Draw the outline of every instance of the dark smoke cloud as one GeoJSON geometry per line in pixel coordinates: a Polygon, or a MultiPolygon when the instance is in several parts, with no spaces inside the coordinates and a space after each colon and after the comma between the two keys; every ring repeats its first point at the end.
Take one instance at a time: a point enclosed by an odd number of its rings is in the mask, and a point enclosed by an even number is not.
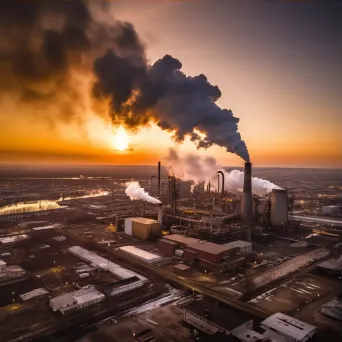
{"type": "MultiPolygon", "coordinates": [[[[234,117],[231,110],[221,109],[215,102],[222,96],[219,88],[210,84],[203,74],[193,77],[187,76],[181,72],[182,65],[180,61],[171,56],[167,55],[145,70],[139,65],[104,58],[95,62],[96,67],[103,69],[103,78],[98,72],[99,82],[103,88],[102,95],[106,96],[111,93],[112,115],[114,122],[122,123],[131,128],[153,121],[160,127],[173,133],[174,140],[181,143],[187,135],[200,148],[208,148],[214,144],[224,147],[229,151],[237,154],[245,160],[249,160],[248,150],[238,131],[238,118],[234,117]],[[124,73],[126,80],[121,82],[124,88],[117,92],[118,83],[113,80],[119,80],[124,73]],[[137,94],[128,105],[126,100],[131,99],[136,90],[137,94]],[[118,66],[114,67],[115,61],[118,66]],[[125,96],[121,96],[123,91],[125,96]],[[204,138],[201,133],[205,134],[204,138]]],[[[96,93],[101,96],[101,91],[96,93]]]]}
{"type": "Polygon", "coordinates": [[[130,23],[113,20],[100,20],[97,11],[107,12],[110,2],[106,1],[91,2],[79,0],[68,1],[56,0],[11,0],[2,2],[0,9],[0,70],[2,77],[0,88],[0,98],[5,95],[19,97],[21,102],[39,107],[39,112],[48,116],[49,108],[53,107],[57,117],[52,119],[69,119],[86,111],[85,96],[92,96],[95,101],[106,99],[110,106],[109,111],[113,124],[123,124],[131,129],[136,129],[143,125],[153,122],[163,129],[172,132],[175,140],[181,143],[187,135],[200,148],[207,148],[215,144],[223,147],[247,160],[249,159],[247,148],[238,131],[238,118],[234,117],[230,110],[221,109],[215,102],[222,96],[219,88],[209,83],[203,74],[193,77],[187,76],[181,71],[182,63],[168,54],[151,66],[147,63],[144,46],[134,28],[130,23]],[[92,82],[88,94],[75,82],[75,75],[87,75],[92,82]]]}
{"type": "MultiPolygon", "coordinates": [[[[98,88],[104,95],[108,89],[116,92],[116,103],[127,100],[127,88],[131,89],[135,84],[129,82],[129,73],[135,64],[142,64],[146,66],[144,48],[131,24],[113,20],[110,24],[101,22],[95,19],[87,1],[77,0],[68,1],[56,0],[11,0],[2,2],[0,9],[0,70],[2,78],[0,86],[0,96],[11,96],[25,104],[36,109],[43,114],[41,118],[45,117],[50,121],[64,119],[69,120],[74,119],[75,114],[84,115],[86,108],[85,97],[91,95],[91,88],[88,95],[84,90],[79,88],[75,75],[86,75],[95,79],[94,70],[97,77],[102,80],[101,85],[94,85],[94,94],[98,88]],[[106,72],[100,67],[106,63],[110,64],[110,74],[117,75],[113,80],[106,78],[106,72]],[[57,114],[56,119],[50,116],[57,114]],[[111,87],[116,81],[116,87],[111,87]]],[[[109,3],[100,1],[94,6],[105,11],[109,3]]]]}

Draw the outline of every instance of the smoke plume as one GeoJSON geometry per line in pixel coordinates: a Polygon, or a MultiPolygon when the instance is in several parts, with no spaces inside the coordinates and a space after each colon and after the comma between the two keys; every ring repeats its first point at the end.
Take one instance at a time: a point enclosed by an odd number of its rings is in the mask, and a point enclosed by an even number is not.
{"type": "MultiPolygon", "coordinates": [[[[169,153],[164,162],[169,169],[169,173],[184,181],[192,181],[195,186],[203,182],[207,184],[210,182],[212,190],[217,190],[217,171],[221,171],[224,172],[225,186],[225,190],[231,192],[242,192],[244,177],[244,172],[239,170],[233,170],[229,172],[225,171],[213,157],[202,157],[198,155],[190,154],[181,157],[176,150],[170,148],[169,153]]],[[[252,179],[252,192],[259,196],[264,196],[273,190],[271,189],[279,189],[281,188],[267,180],[254,177],[252,179]]],[[[221,185],[221,179],[220,181],[220,187],[221,185]]]]}
{"type": "Polygon", "coordinates": [[[12,103],[20,103],[22,108],[27,107],[29,112],[53,122],[60,120],[81,120],[89,108],[95,112],[103,109],[102,103],[108,103],[109,107],[106,111],[114,125],[122,125],[132,130],[136,130],[141,126],[154,123],[164,130],[171,132],[175,141],[181,142],[188,136],[200,148],[208,148],[214,144],[222,147],[248,161],[249,157],[247,148],[238,131],[239,119],[234,116],[231,110],[222,109],[215,103],[222,95],[218,87],[211,84],[203,74],[194,77],[185,75],[182,71],[182,62],[167,54],[152,65],[148,65],[144,46],[132,24],[113,19],[108,13],[110,2],[102,0],[94,1],[79,0],[67,1],[54,0],[44,1],[9,0],[3,3],[0,8],[0,69],[2,80],[0,87],[0,100],[11,99],[12,103]]]}
{"type": "Polygon", "coordinates": [[[126,195],[130,197],[131,200],[142,200],[155,204],[160,204],[161,202],[157,199],[151,196],[140,186],[139,182],[133,181],[129,182],[124,183],[126,187],[125,191],[126,195]]]}

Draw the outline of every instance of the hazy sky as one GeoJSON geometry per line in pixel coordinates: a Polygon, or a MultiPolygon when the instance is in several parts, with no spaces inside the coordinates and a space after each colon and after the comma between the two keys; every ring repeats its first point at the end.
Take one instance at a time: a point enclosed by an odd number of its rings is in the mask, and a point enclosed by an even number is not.
{"type": "MultiPolygon", "coordinates": [[[[113,14],[117,18],[132,22],[145,43],[148,57],[151,63],[169,53],[183,63],[183,72],[190,75],[205,74],[210,82],[219,86],[223,94],[218,105],[232,110],[240,119],[239,130],[249,149],[252,162],[257,166],[342,167],[342,3],[338,1],[261,1],[256,0],[158,1],[124,1],[113,2],[113,14]]],[[[111,128],[105,127],[100,119],[94,117],[78,125],[68,123],[55,127],[29,116],[24,120],[17,120],[15,111],[19,110],[3,100],[0,104],[0,119],[3,125],[0,140],[1,163],[39,162],[147,164],[153,163],[167,153],[167,148],[173,145],[168,134],[157,128],[146,129],[131,138],[132,150],[124,152],[115,151],[111,145],[111,128]]],[[[242,160],[218,147],[214,147],[200,153],[217,157],[224,165],[242,165],[242,160]]],[[[178,148],[188,151],[196,150],[188,142],[178,148]]]]}

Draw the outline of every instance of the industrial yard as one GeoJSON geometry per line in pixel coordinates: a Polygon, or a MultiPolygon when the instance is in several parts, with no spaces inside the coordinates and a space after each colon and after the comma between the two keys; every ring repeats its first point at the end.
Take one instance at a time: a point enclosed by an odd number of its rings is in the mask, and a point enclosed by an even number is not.
{"type": "MultiPolygon", "coordinates": [[[[1,278],[0,319],[7,322],[0,330],[0,339],[11,341],[21,336],[30,336],[38,341],[44,341],[45,336],[52,336],[61,341],[72,341],[90,332],[89,339],[120,340],[130,339],[128,331],[142,332],[141,339],[185,341],[209,335],[191,320],[179,329],[174,328],[184,321],[186,309],[194,314],[197,309],[209,326],[224,324],[212,312],[209,321],[203,313],[209,308],[208,297],[224,305],[224,309],[234,312],[227,334],[241,341],[246,334],[259,334],[258,327],[264,319],[280,312],[318,327],[315,336],[325,327],[339,334],[340,328],[321,312],[335,312],[329,303],[341,295],[340,243],[341,235],[330,232],[340,229],[329,225],[320,228],[324,233],[318,234],[316,225],[310,232],[305,222],[301,223],[292,220],[293,200],[287,191],[278,190],[263,198],[252,197],[248,181],[242,197],[223,190],[222,172],[218,176],[219,191],[200,185],[191,192],[182,188],[182,182],[166,175],[158,165],[156,178],[140,182],[157,198],[161,199],[161,205],[139,200],[131,201],[124,192],[121,181],[115,181],[113,186],[108,187],[109,178],[99,181],[104,187],[92,197],[83,195],[73,199],[64,198],[56,208],[40,206],[9,213],[4,211],[1,217],[0,258],[1,278]],[[245,333],[237,329],[240,324],[249,322],[249,316],[254,324],[244,328],[245,333]],[[241,323],[237,318],[240,313],[243,317],[241,323]],[[193,303],[201,302],[196,310],[193,303]],[[203,301],[195,296],[205,297],[203,301]],[[71,332],[71,327],[78,327],[71,332]]],[[[81,178],[80,183],[89,186],[97,180],[81,178]]]]}

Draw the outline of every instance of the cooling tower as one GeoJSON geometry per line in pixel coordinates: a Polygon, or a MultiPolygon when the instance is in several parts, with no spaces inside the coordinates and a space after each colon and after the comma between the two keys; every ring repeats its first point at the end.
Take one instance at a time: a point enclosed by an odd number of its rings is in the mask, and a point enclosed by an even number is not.
{"type": "Polygon", "coordinates": [[[251,242],[251,234],[253,214],[253,210],[252,189],[252,176],[251,163],[245,163],[244,180],[243,192],[241,212],[241,220],[242,226],[246,231],[246,240],[251,242]]]}
{"type": "Polygon", "coordinates": [[[288,193],[286,189],[273,189],[271,195],[271,224],[276,227],[278,227],[286,225],[288,221],[288,193]]]}

